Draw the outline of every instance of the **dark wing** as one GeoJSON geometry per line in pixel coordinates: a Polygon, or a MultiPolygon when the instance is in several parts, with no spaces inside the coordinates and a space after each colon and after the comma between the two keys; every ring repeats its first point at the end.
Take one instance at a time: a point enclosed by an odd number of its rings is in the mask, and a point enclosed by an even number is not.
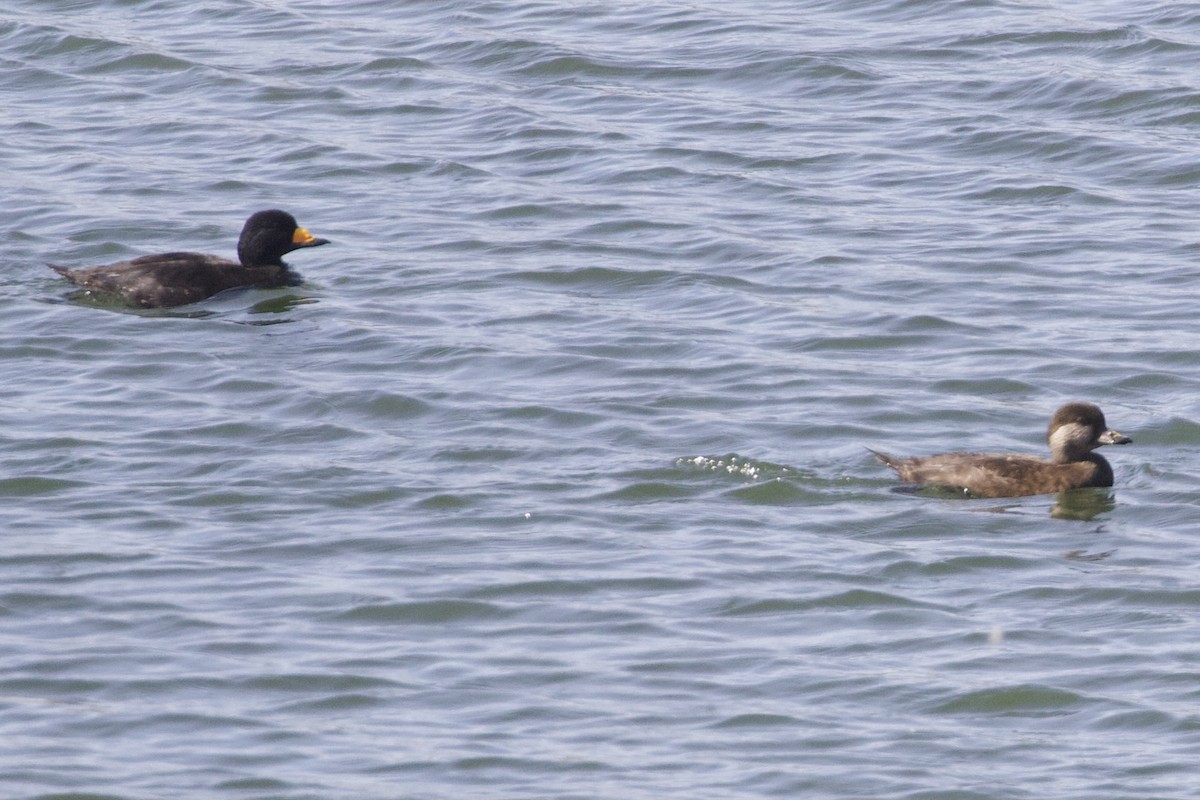
{"type": "Polygon", "coordinates": [[[131,305],[149,308],[178,306],[199,301],[227,289],[258,285],[282,285],[283,278],[288,272],[285,267],[275,266],[247,268],[235,261],[205,254],[182,252],[172,252],[141,257],[100,267],[81,269],[68,269],[53,265],[49,266],[76,284],[90,290],[119,296],[131,305]]]}

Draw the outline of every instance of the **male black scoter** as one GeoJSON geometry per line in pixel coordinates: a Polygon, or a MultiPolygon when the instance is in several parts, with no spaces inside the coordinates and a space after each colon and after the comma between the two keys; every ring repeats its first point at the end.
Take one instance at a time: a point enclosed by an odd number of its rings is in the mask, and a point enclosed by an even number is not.
{"type": "Polygon", "coordinates": [[[297,224],[293,216],[279,209],[255,212],[245,223],[238,242],[238,261],[200,253],[174,252],[150,255],[95,268],[73,269],[51,264],[47,265],[80,287],[121,298],[130,305],[146,308],[172,307],[197,302],[228,289],[243,287],[274,288],[300,284],[302,279],[282,261],[282,256],[294,250],[327,244],[328,240],[315,237],[297,224]]]}
{"type": "Polygon", "coordinates": [[[1092,450],[1103,445],[1131,443],[1131,438],[1108,428],[1103,412],[1094,404],[1073,401],[1059,408],[1052,418],[1047,433],[1052,459],[1020,454],[990,454],[963,452],[911,458],[897,458],[871,450],[877,458],[897,472],[902,481],[912,484],[937,486],[962,490],[971,496],[985,498],[1015,497],[1051,493],[1086,487],[1111,487],[1114,477],[1110,464],[1092,450]]]}

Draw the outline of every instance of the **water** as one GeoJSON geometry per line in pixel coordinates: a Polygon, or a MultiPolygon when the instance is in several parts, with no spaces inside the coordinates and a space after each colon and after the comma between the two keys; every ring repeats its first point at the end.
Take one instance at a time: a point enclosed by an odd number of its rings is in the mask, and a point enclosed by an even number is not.
{"type": "Polygon", "coordinates": [[[1200,410],[1195,317],[1199,12],[1182,4],[971,2],[684,4],[210,2],[199,8],[142,0],[47,4],[14,0],[0,14],[4,75],[0,442],[0,795],[17,798],[665,798],[789,797],[1037,800],[1196,796],[1200,734],[1196,511],[1200,410]],[[133,313],[77,301],[43,261],[84,266],[172,248],[231,254],[244,217],[281,206],[333,245],[292,255],[305,287],[231,294],[175,312],[133,313]],[[1051,410],[1068,399],[1093,400],[1135,444],[1109,453],[1118,479],[1112,491],[976,502],[901,494],[863,446],[908,454],[966,448],[1038,451],[1051,410]]]}

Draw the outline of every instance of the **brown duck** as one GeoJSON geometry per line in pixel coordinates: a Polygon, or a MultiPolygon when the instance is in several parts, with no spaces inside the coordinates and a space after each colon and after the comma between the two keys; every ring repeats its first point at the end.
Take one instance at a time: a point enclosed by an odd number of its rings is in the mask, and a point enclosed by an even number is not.
{"type": "Polygon", "coordinates": [[[902,481],[912,484],[938,486],[959,489],[974,497],[991,498],[1023,496],[1058,492],[1076,488],[1113,486],[1114,474],[1108,462],[1093,451],[1102,445],[1131,443],[1130,438],[1108,427],[1101,409],[1091,403],[1071,402],[1058,409],[1050,421],[1047,437],[1052,456],[1050,460],[1036,456],[1019,454],[991,454],[963,452],[908,458],[897,458],[871,450],[878,459],[896,471],[902,481]]]}
{"type": "Polygon", "coordinates": [[[327,244],[328,240],[315,237],[297,224],[293,216],[280,209],[255,212],[245,223],[238,242],[238,261],[195,252],[172,252],[145,256],[94,268],[72,269],[52,264],[48,266],[74,283],[88,290],[117,297],[130,305],[145,308],[172,307],[200,301],[228,289],[243,287],[273,288],[300,284],[302,279],[281,260],[283,255],[294,250],[327,244]]]}

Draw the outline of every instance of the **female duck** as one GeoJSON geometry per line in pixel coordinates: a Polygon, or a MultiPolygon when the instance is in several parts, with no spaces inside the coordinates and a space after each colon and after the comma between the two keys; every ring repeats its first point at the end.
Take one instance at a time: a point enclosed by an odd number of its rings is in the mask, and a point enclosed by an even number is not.
{"type": "Polygon", "coordinates": [[[1008,454],[955,453],[911,458],[897,458],[873,451],[877,458],[897,472],[901,480],[907,483],[957,488],[972,496],[986,498],[1012,497],[1050,493],[1085,487],[1108,487],[1113,485],[1113,471],[1106,459],[1091,451],[1103,445],[1131,443],[1130,438],[1108,428],[1103,413],[1096,405],[1073,401],[1057,409],[1050,423],[1047,435],[1052,460],[1030,455],[1008,454]]]}
{"type": "Polygon", "coordinates": [[[228,289],[253,286],[271,288],[299,284],[302,279],[281,260],[283,255],[294,250],[326,244],[328,240],[317,238],[298,225],[292,215],[280,210],[268,210],[255,213],[245,222],[238,244],[238,261],[193,252],[174,252],[145,256],[96,268],[72,269],[54,265],[49,266],[76,284],[89,290],[119,297],[130,305],[146,308],[172,307],[200,301],[228,289]]]}

